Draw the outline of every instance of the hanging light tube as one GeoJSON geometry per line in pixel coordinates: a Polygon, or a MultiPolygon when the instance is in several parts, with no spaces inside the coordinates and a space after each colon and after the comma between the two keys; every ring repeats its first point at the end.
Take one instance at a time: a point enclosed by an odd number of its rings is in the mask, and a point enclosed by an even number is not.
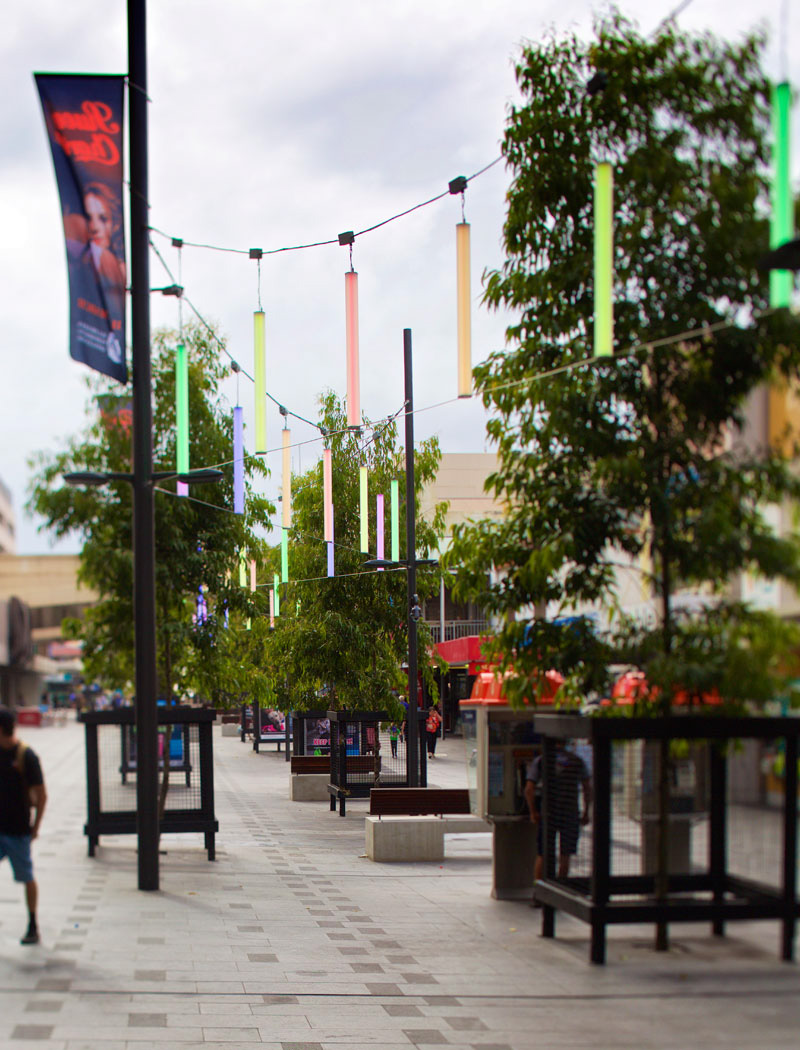
{"type": "MultiPolygon", "coordinates": [[[[771,200],[772,209],[770,229],[770,248],[774,249],[794,237],[793,205],[790,174],[790,137],[791,87],[786,81],[773,86],[772,99],[772,127],[773,141],[772,158],[773,174],[771,200]]],[[[790,307],[793,289],[793,272],[786,270],[772,270],[770,274],[770,304],[771,308],[790,307]]]]}
{"type": "Polygon", "coordinates": [[[331,542],[333,538],[333,517],[332,494],[332,454],[330,448],[324,448],[323,453],[323,537],[325,542],[331,542]]]}
{"type": "Polygon", "coordinates": [[[234,512],[238,514],[244,514],[245,493],[244,480],[244,451],[243,428],[243,410],[240,405],[233,408],[233,488],[234,512]]]}
{"type": "Polygon", "coordinates": [[[362,465],[359,469],[359,503],[360,525],[360,547],[362,553],[367,553],[369,549],[368,492],[368,468],[362,465]]]}
{"type": "Polygon", "coordinates": [[[257,589],[257,567],[255,559],[250,559],[250,589],[251,593],[255,593],[257,589]]]}
{"type": "Polygon", "coordinates": [[[289,529],[291,522],[291,431],[285,427],[282,432],[282,524],[284,529],[289,529]]]}
{"type": "MultiPolygon", "coordinates": [[[[384,560],[385,554],[384,515],[384,494],[378,494],[376,498],[376,556],[378,560],[384,560]]],[[[384,568],[379,568],[378,571],[382,572],[384,568]]]]}
{"type": "Polygon", "coordinates": [[[457,332],[458,354],[458,394],[460,398],[470,397],[472,393],[471,301],[470,274],[470,223],[463,222],[456,225],[457,273],[457,332]]]}
{"type": "MultiPolygon", "coordinates": [[[[188,372],[188,357],[185,345],[180,342],[176,347],[175,370],[176,427],[176,469],[178,473],[184,474],[190,470],[189,447],[189,395],[188,372]]],[[[188,483],[177,481],[177,493],[181,496],[188,496],[188,483]]]]}
{"type": "Polygon", "coordinates": [[[270,627],[274,629],[275,623],[275,603],[274,590],[270,587],[269,594],[269,607],[270,627]]]}
{"type": "Polygon", "coordinates": [[[283,527],[281,531],[281,583],[288,583],[288,528],[283,527]]]}
{"type": "Polygon", "coordinates": [[[254,312],[254,391],[255,452],[260,455],[267,452],[266,407],[266,365],[265,342],[265,315],[262,309],[254,312]]]}
{"type": "Polygon", "coordinates": [[[609,356],[613,354],[613,172],[611,163],[601,162],[596,167],[594,193],[594,356],[609,356]]]}
{"type": "Polygon", "coordinates": [[[352,270],[345,274],[346,337],[347,371],[347,423],[349,427],[361,427],[360,387],[359,344],[358,295],[358,273],[352,270]]]}
{"type": "Polygon", "coordinates": [[[247,587],[247,561],[245,549],[241,549],[239,555],[239,583],[240,587],[245,588],[247,587]]]}
{"type": "Polygon", "coordinates": [[[333,516],[333,506],[331,506],[331,536],[330,540],[327,544],[327,573],[328,577],[332,577],[335,575],[334,554],[333,516]]]}
{"type": "Polygon", "coordinates": [[[399,481],[395,479],[391,481],[391,561],[398,562],[400,557],[399,552],[399,481]]]}
{"type": "Polygon", "coordinates": [[[274,610],[274,616],[279,618],[280,612],[280,578],[278,573],[274,573],[273,576],[274,610]]]}

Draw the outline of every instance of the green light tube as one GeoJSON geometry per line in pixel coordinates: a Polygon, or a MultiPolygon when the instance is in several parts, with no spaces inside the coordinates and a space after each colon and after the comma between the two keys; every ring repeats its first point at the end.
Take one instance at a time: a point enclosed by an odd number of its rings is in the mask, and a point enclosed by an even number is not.
{"type": "Polygon", "coordinates": [[[399,481],[395,479],[391,481],[391,560],[395,562],[399,561],[400,557],[399,552],[399,481]]]}
{"type": "Polygon", "coordinates": [[[280,579],[278,573],[274,573],[273,579],[274,597],[274,616],[277,617],[280,615],[280,579]]]}
{"type": "Polygon", "coordinates": [[[283,583],[288,583],[288,529],[283,526],[281,537],[281,579],[283,583]]]}
{"type": "Polygon", "coordinates": [[[613,169],[609,163],[603,162],[597,165],[595,173],[594,200],[594,356],[609,356],[613,353],[613,169]]]}
{"type": "Polygon", "coordinates": [[[176,348],[175,369],[176,427],[176,468],[178,473],[185,473],[189,471],[189,395],[188,372],[188,358],[185,345],[179,343],[176,348]]]}
{"type": "MultiPolygon", "coordinates": [[[[773,148],[772,153],[773,175],[771,200],[772,206],[770,233],[770,248],[774,249],[794,237],[793,204],[790,174],[790,117],[792,100],[790,86],[786,81],[773,86],[772,101],[772,118],[773,148]]],[[[792,271],[774,270],[770,272],[770,307],[790,307],[794,282],[792,271]]]]}
{"type": "Polygon", "coordinates": [[[245,588],[247,587],[247,566],[246,553],[244,549],[241,549],[239,555],[239,583],[240,587],[245,588]]]}
{"type": "Polygon", "coordinates": [[[255,390],[254,394],[255,452],[258,454],[267,452],[266,401],[266,366],[265,343],[265,316],[264,311],[254,311],[254,382],[255,390]]]}
{"type": "Polygon", "coordinates": [[[361,466],[359,471],[360,489],[360,499],[359,503],[360,517],[360,546],[362,554],[369,552],[368,489],[368,470],[366,466],[361,466]]]}

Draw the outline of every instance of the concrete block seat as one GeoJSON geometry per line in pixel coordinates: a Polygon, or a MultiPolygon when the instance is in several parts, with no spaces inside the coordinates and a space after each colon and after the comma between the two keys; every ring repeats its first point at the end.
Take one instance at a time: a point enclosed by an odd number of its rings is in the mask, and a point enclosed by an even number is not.
{"type": "Polygon", "coordinates": [[[368,858],[377,862],[418,861],[439,861],[444,859],[445,834],[485,832],[492,830],[485,821],[470,813],[468,791],[463,789],[405,788],[376,788],[370,792],[370,812],[365,821],[365,853],[368,858]]]}

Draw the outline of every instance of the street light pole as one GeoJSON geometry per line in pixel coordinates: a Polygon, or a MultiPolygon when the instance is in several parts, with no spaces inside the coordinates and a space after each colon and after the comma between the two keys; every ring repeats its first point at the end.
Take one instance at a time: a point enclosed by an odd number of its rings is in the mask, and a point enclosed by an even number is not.
{"type": "Polygon", "coordinates": [[[133,427],[133,581],[137,754],[138,889],[159,890],[158,767],[157,712],[154,492],[152,481],[152,417],[151,394],[149,240],[147,120],[146,0],[128,0],[128,45],[130,145],[131,303],[132,329],[133,427]]]}
{"type": "Polygon", "coordinates": [[[407,566],[408,685],[408,703],[407,778],[409,787],[427,786],[426,753],[424,748],[420,752],[420,739],[417,703],[417,680],[418,666],[417,635],[416,554],[415,521],[414,436],[413,401],[412,335],[410,329],[404,329],[405,424],[406,510],[407,566]]]}

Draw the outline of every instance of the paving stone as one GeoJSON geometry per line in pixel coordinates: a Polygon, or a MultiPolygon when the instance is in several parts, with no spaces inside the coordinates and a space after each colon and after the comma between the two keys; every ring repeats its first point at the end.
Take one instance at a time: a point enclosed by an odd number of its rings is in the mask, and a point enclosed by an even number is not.
{"type": "Polygon", "coordinates": [[[25,1012],[31,1012],[52,1013],[59,1012],[63,1007],[63,1001],[57,1000],[30,1000],[25,1007],[25,1012]]]}
{"type": "Polygon", "coordinates": [[[45,977],[39,979],[35,985],[35,989],[42,991],[65,992],[70,990],[72,983],[71,979],[54,977],[45,977]]]}
{"type": "Polygon", "coordinates": [[[421,973],[403,973],[403,977],[408,983],[427,984],[437,984],[438,982],[436,978],[429,974],[421,973]]]}
{"type": "Polygon", "coordinates": [[[417,1030],[413,1029],[404,1029],[403,1033],[411,1042],[418,1046],[423,1045],[444,1044],[448,1044],[449,1040],[440,1031],[432,1029],[421,1029],[417,1030]]]}
{"type": "Polygon", "coordinates": [[[417,1006],[410,1004],[383,1004],[383,1009],[391,1016],[401,1017],[402,1016],[423,1016],[421,1010],[417,1006]]]}
{"type": "Polygon", "coordinates": [[[134,970],[134,978],[136,981],[149,982],[162,982],[166,981],[166,970],[134,970]]]}
{"type": "Polygon", "coordinates": [[[251,962],[277,962],[278,958],[276,954],[268,953],[256,953],[252,954],[248,954],[247,958],[251,962]]]}
{"type": "Polygon", "coordinates": [[[487,1030],[487,1026],[478,1017],[446,1017],[445,1020],[454,1030],[461,1031],[468,1031],[487,1030]]]}
{"type": "Polygon", "coordinates": [[[48,1040],[52,1037],[53,1026],[37,1025],[16,1025],[12,1030],[10,1038],[13,1040],[48,1040]]]}
{"type": "Polygon", "coordinates": [[[130,1027],[146,1027],[151,1028],[167,1026],[166,1013],[128,1013],[128,1023],[130,1027]]]}

